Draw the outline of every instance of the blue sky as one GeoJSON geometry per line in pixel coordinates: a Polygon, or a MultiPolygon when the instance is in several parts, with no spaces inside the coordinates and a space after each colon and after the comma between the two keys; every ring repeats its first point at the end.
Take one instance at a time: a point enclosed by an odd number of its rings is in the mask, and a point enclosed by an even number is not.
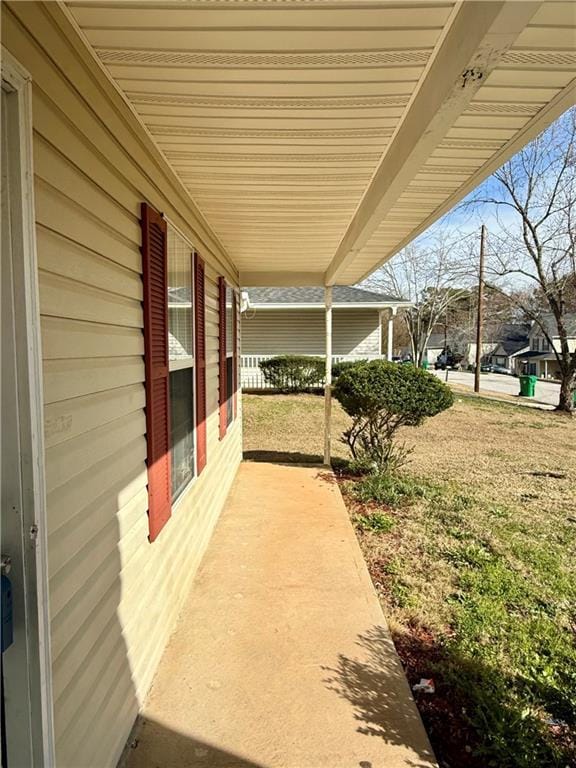
{"type": "MultiPolygon", "coordinates": [[[[415,243],[424,245],[432,239],[440,232],[447,235],[450,240],[452,233],[455,239],[462,235],[471,234],[475,231],[479,233],[481,225],[485,223],[489,237],[491,231],[495,234],[503,229],[508,230],[516,229],[520,223],[520,219],[517,213],[510,208],[499,206],[498,209],[492,204],[478,202],[472,203],[484,186],[487,190],[495,184],[493,178],[489,177],[474,190],[459,204],[416,239],[415,243]]],[[[567,119],[569,110],[556,120],[557,125],[567,119]]],[[[499,196],[503,195],[500,189],[499,196]]]]}

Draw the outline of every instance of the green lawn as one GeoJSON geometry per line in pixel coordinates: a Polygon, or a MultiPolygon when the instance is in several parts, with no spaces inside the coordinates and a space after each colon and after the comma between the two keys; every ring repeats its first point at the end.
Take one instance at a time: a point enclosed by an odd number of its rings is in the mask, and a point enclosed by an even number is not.
{"type": "MultiPolygon", "coordinates": [[[[462,396],[452,408],[415,430],[406,430],[402,438],[416,447],[404,477],[390,481],[341,477],[341,487],[373,579],[411,682],[432,675],[436,684],[436,694],[418,694],[417,701],[439,759],[452,768],[495,766],[499,768],[561,768],[576,764],[576,421],[556,414],[462,396]]],[[[319,459],[322,448],[323,400],[314,396],[268,396],[244,395],[245,450],[248,457],[299,461],[319,459]]],[[[336,436],[348,421],[336,404],[333,425],[336,436]]],[[[345,447],[335,439],[335,455],[345,459],[345,447]]]]}

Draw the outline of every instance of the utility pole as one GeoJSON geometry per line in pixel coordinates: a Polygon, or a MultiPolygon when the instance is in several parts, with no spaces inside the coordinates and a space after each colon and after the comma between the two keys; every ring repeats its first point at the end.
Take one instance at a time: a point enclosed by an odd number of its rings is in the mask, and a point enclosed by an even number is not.
{"type": "Polygon", "coordinates": [[[444,321],[444,346],[445,364],[446,362],[445,369],[445,382],[448,382],[449,369],[448,362],[448,351],[447,338],[448,316],[448,308],[446,308],[445,316],[444,321]]]}
{"type": "Polygon", "coordinates": [[[474,390],[477,394],[480,390],[480,374],[482,351],[483,321],[483,306],[484,284],[484,260],[486,229],[484,223],[481,228],[478,290],[477,305],[476,345],[476,359],[474,385],[474,390]]]}

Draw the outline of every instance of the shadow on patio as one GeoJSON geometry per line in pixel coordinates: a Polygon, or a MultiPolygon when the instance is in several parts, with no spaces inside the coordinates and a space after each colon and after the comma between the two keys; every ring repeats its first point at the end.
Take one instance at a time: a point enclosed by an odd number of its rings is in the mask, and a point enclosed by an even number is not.
{"type": "Polygon", "coordinates": [[[336,484],[318,467],[243,463],[174,634],[165,653],[144,711],[142,729],[127,759],[128,768],[203,766],[214,768],[352,768],[432,768],[434,759],[336,484]]]}

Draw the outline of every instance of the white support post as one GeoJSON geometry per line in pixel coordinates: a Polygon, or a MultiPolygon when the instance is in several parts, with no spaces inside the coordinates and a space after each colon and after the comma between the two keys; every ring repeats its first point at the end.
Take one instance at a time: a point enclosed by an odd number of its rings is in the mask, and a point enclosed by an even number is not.
{"type": "Polygon", "coordinates": [[[326,356],[325,377],[325,388],[324,392],[325,400],[325,418],[324,441],[324,464],[329,466],[331,459],[331,383],[332,377],[331,373],[332,365],[332,286],[325,286],[325,352],[326,356]]]}
{"type": "Polygon", "coordinates": [[[392,307],[388,320],[387,348],[387,360],[392,362],[393,354],[393,331],[394,319],[396,315],[397,311],[397,307],[392,307]]]}

